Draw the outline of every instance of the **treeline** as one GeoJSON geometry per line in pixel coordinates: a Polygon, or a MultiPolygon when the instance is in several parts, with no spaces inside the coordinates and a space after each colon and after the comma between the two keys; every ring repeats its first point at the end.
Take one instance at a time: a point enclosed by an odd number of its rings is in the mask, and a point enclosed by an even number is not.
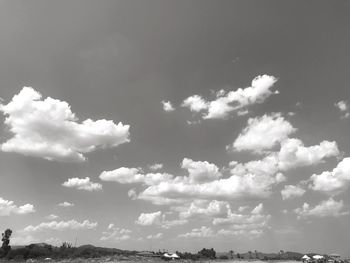
{"type": "Polygon", "coordinates": [[[86,245],[74,248],[71,244],[65,242],[59,247],[52,246],[44,243],[32,244],[24,247],[13,249],[7,252],[7,254],[2,257],[6,259],[23,260],[38,258],[66,259],[69,258],[97,258],[105,256],[110,256],[121,255],[126,256],[131,255],[135,255],[137,251],[129,251],[117,249],[109,248],[96,247],[91,245],[86,245]]]}
{"type": "Polygon", "coordinates": [[[253,251],[249,251],[245,253],[236,253],[232,250],[225,253],[217,253],[213,248],[209,249],[204,248],[196,253],[183,252],[185,253],[175,252],[183,259],[189,259],[193,260],[206,259],[217,259],[226,260],[231,259],[240,260],[267,260],[265,261],[272,260],[295,260],[300,261],[303,254],[295,252],[285,252],[281,250],[277,253],[268,253],[258,252],[257,250],[253,251]]]}
{"type": "Polygon", "coordinates": [[[204,248],[201,250],[197,252],[199,253],[181,252],[176,252],[180,257],[182,259],[198,260],[201,259],[215,259],[216,257],[216,252],[213,248],[209,249],[204,248]]]}

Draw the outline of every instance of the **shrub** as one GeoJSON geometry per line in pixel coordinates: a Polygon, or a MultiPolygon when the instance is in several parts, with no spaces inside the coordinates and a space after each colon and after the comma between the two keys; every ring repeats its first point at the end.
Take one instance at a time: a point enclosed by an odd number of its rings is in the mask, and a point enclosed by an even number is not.
{"type": "Polygon", "coordinates": [[[31,251],[27,248],[17,248],[19,249],[14,249],[9,252],[6,257],[8,259],[20,260],[27,259],[29,255],[29,251],[31,251]]]}

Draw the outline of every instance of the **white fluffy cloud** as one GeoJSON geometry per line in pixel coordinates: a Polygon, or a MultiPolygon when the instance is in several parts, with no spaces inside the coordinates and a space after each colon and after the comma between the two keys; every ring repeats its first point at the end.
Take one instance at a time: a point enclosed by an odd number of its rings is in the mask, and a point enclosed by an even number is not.
{"type": "MultiPolygon", "coordinates": [[[[259,171],[263,167],[256,168],[255,170],[247,170],[244,165],[240,165],[239,169],[235,167],[231,172],[231,176],[227,178],[220,178],[221,174],[216,166],[207,162],[194,162],[188,159],[185,163],[189,173],[189,176],[177,176],[168,180],[160,181],[158,184],[150,185],[138,195],[138,199],[148,200],[156,204],[170,204],[179,201],[180,203],[185,199],[189,199],[193,198],[200,199],[224,199],[231,200],[247,196],[256,197],[267,197],[270,193],[271,187],[285,180],[285,178],[281,173],[272,174],[267,165],[265,169],[268,171],[259,171]]],[[[254,166],[258,167],[260,164],[254,166]]],[[[252,167],[255,165],[251,164],[252,167]]]]}
{"type": "Polygon", "coordinates": [[[102,190],[102,185],[98,183],[95,183],[91,182],[89,177],[85,177],[87,178],[70,178],[65,182],[62,185],[69,188],[74,188],[79,190],[94,191],[98,191],[102,190]]]}
{"type": "Polygon", "coordinates": [[[186,219],[179,219],[167,220],[165,219],[165,215],[163,215],[161,224],[161,228],[168,229],[172,228],[173,227],[184,225],[188,223],[188,220],[186,219]]]}
{"type": "Polygon", "coordinates": [[[178,235],[178,237],[191,238],[204,238],[213,237],[214,235],[214,231],[209,227],[203,226],[200,228],[195,228],[190,231],[192,232],[188,232],[183,234],[178,235]]]}
{"type": "Polygon", "coordinates": [[[261,214],[263,212],[264,208],[262,203],[261,203],[255,207],[251,212],[253,214],[261,214]]]}
{"type": "Polygon", "coordinates": [[[264,231],[261,229],[241,229],[237,230],[231,229],[220,229],[217,233],[217,235],[226,236],[238,236],[250,239],[253,239],[258,238],[264,234],[264,231]]]}
{"type": "Polygon", "coordinates": [[[246,163],[231,162],[231,175],[225,178],[220,172],[217,166],[208,162],[196,161],[185,158],[182,163],[182,168],[187,169],[189,175],[164,178],[152,184],[147,184],[147,188],[140,192],[137,196],[138,199],[147,200],[155,204],[172,204],[193,198],[198,199],[222,199],[231,200],[244,197],[257,197],[261,198],[269,196],[273,187],[278,184],[285,181],[286,177],[281,173],[294,168],[313,165],[323,162],[326,158],[339,155],[339,151],[336,142],[323,141],[318,145],[306,147],[299,139],[286,139],[282,142],[279,151],[265,153],[265,157],[259,160],[250,161],[246,163]]]}
{"type": "Polygon", "coordinates": [[[224,201],[221,201],[213,200],[209,202],[207,201],[194,201],[188,206],[190,207],[184,207],[180,213],[180,218],[190,218],[195,216],[216,217],[225,216],[227,215],[229,210],[230,210],[230,206],[228,202],[224,201]]]}
{"type": "Polygon", "coordinates": [[[128,240],[132,237],[129,235],[133,232],[131,230],[117,227],[115,227],[113,223],[108,226],[108,230],[103,232],[102,235],[103,236],[99,239],[102,241],[112,240],[113,241],[123,241],[128,240]]]}
{"type": "Polygon", "coordinates": [[[268,224],[269,219],[270,221],[271,216],[263,213],[263,204],[258,204],[255,208],[254,207],[250,213],[241,213],[233,212],[230,210],[226,218],[216,218],[213,220],[213,224],[216,225],[225,225],[231,227],[229,228],[234,230],[247,229],[260,229],[266,227],[268,224]]]}
{"type": "Polygon", "coordinates": [[[160,211],[156,211],[158,212],[150,213],[141,213],[137,220],[136,219],[135,223],[143,226],[150,226],[152,225],[160,227],[165,229],[169,229],[173,227],[183,225],[189,222],[185,219],[179,219],[167,220],[166,218],[166,214],[164,214],[160,211]]]}
{"type": "Polygon", "coordinates": [[[211,101],[207,101],[198,95],[194,95],[189,97],[184,100],[182,106],[185,107],[190,108],[191,111],[198,112],[203,112],[202,118],[207,119],[220,119],[227,118],[231,112],[235,111],[246,112],[242,109],[250,105],[259,103],[263,103],[267,98],[273,94],[271,90],[272,87],[277,80],[274,76],[263,75],[262,76],[258,76],[252,80],[251,87],[243,88],[245,89],[240,88],[234,91],[226,92],[222,90],[217,93],[217,98],[211,101]]]}
{"type": "Polygon", "coordinates": [[[323,141],[318,145],[311,146],[307,147],[304,146],[303,142],[298,139],[287,139],[281,143],[281,148],[279,152],[278,151],[279,168],[284,171],[292,168],[299,167],[314,165],[323,162],[325,158],[327,158],[339,155],[338,147],[336,142],[332,141],[323,141]]]}
{"type": "Polygon", "coordinates": [[[211,182],[199,184],[194,184],[176,177],[175,180],[160,183],[157,185],[148,186],[144,191],[139,194],[138,198],[151,201],[156,204],[160,204],[159,198],[160,199],[166,198],[168,200],[183,198],[190,199],[190,198],[209,199],[226,199],[231,200],[243,197],[267,197],[270,193],[270,189],[272,185],[279,183],[279,177],[258,177],[249,173],[248,175],[240,176],[233,175],[229,178],[216,180],[211,182]]]}
{"type": "Polygon", "coordinates": [[[159,239],[163,238],[163,233],[158,233],[154,235],[149,235],[148,234],[147,239],[159,239]]]}
{"type": "Polygon", "coordinates": [[[29,87],[25,87],[6,105],[0,104],[0,109],[6,117],[5,123],[13,134],[13,137],[1,145],[1,150],[5,152],[15,152],[30,156],[35,156],[50,160],[73,162],[78,162],[86,160],[85,154],[93,151],[97,148],[107,148],[114,147],[129,141],[129,125],[123,125],[121,122],[117,124],[110,120],[103,119],[95,121],[88,119],[80,123],[67,102],[54,99],[49,97],[43,100],[40,93],[29,87]]]}
{"type": "Polygon", "coordinates": [[[299,219],[303,218],[314,217],[338,217],[344,215],[349,214],[349,211],[342,211],[344,207],[343,201],[342,200],[338,201],[336,201],[332,198],[328,198],[330,199],[323,201],[319,204],[312,208],[310,206],[308,203],[304,203],[302,207],[300,208],[295,209],[294,211],[297,215],[299,219]]]}
{"type": "Polygon", "coordinates": [[[139,217],[135,223],[141,225],[145,226],[156,225],[158,224],[159,225],[161,224],[162,216],[162,212],[160,211],[156,211],[158,212],[150,213],[141,213],[139,217]]]}
{"type": "Polygon", "coordinates": [[[54,214],[49,214],[51,215],[46,216],[46,219],[50,220],[54,220],[60,217],[54,214]]]}
{"type": "Polygon", "coordinates": [[[25,233],[26,232],[35,232],[45,230],[66,230],[71,229],[75,230],[86,229],[93,229],[97,227],[97,222],[90,222],[89,220],[85,220],[81,223],[75,220],[70,220],[68,221],[59,221],[43,222],[36,226],[30,225],[24,228],[25,233]]]}
{"type": "Polygon", "coordinates": [[[189,108],[191,111],[195,112],[199,112],[208,108],[209,107],[209,103],[202,98],[201,96],[197,95],[192,95],[183,101],[182,106],[185,107],[189,108]]]}
{"type": "Polygon", "coordinates": [[[163,168],[163,164],[161,163],[156,163],[152,165],[149,165],[149,169],[152,171],[156,171],[162,169],[163,168]]]}
{"type": "Polygon", "coordinates": [[[182,162],[182,168],[187,170],[189,174],[189,178],[192,183],[201,183],[213,181],[219,179],[223,175],[219,172],[219,168],[214,164],[210,163],[206,161],[194,161],[190,159],[186,158],[184,158],[182,162]]]}
{"type": "Polygon", "coordinates": [[[349,188],[350,184],[350,157],[346,157],[331,171],[326,171],[319,174],[315,174],[310,177],[311,184],[308,186],[312,189],[316,191],[320,191],[325,192],[331,194],[337,194],[342,192],[349,188]]]}
{"type": "Polygon", "coordinates": [[[341,114],[341,118],[348,118],[350,117],[349,106],[347,101],[341,100],[343,101],[340,101],[334,104],[334,106],[338,108],[341,114]]]}
{"type": "Polygon", "coordinates": [[[282,199],[284,200],[291,199],[295,198],[300,197],[307,191],[303,189],[303,188],[299,186],[289,185],[285,185],[284,189],[281,190],[282,199]]]}
{"type": "Polygon", "coordinates": [[[170,101],[162,101],[163,109],[163,110],[167,112],[174,111],[175,109],[171,103],[170,101]]]}
{"type": "Polygon", "coordinates": [[[15,205],[13,201],[11,201],[4,199],[0,197],[0,216],[8,216],[12,214],[16,214],[20,215],[27,214],[35,212],[34,206],[31,204],[27,204],[20,206],[15,205]]]}
{"type": "Polygon", "coordinates": [[[74,204],[66,201],[63,202],[58,204],[59,206],[64,207],[70,207],[74,206],[74,204]]]}
{"type": "Polygon", "coordinates": [[[140,170],[137,168],[132,168],[123,167],[110,171],[103,171],[99,176],[101,180],[106,181],[114,181],[122,184],[143,183],[146,185],[153,185],[158,183],[162,181],[169,180],[173,178],[173,176],[169,174],[165,173],[154,173],[142,174],[140,170]]]}
{"type": "Polygon", "coordinates": [[[263,150],[270,149],[275,146],[279,143],[287,138],[292,133],[296,131],[296,129],[278,113],[269,115],[265,115],[261,117],[251,118],[248,120],[248,124],[247,126],[238,137],[233,144],[234,149],[239,151],[246,150],[257,152],[261,152],[263,150]]]}

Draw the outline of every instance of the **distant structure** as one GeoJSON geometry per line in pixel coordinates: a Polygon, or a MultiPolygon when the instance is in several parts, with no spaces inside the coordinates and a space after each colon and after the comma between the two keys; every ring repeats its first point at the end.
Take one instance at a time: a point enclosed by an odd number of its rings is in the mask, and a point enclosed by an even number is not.
{"type": "Polygon", "coordinates": [[[330,254],[329,256],[330,258],[328,260],[329,263],[338,263],[342,261],[341,258],[342,257],[338,254],[330,254]]]}
{"type": "Polygon", "coordinates": [[[162,259],[169,260],[171,260],[180,259],[179,255],[178,255],[175,253],[169,254],[171,253],[164,253],[162,257],[162,259]]]}

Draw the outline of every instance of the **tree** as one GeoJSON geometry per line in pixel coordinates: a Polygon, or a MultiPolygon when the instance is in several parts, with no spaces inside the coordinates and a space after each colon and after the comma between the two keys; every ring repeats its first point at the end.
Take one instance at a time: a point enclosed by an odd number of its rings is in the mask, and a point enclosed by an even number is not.
{"type": "Polygon", "coordinates": [[[203,258],[215,259],[216,257],[216,253],[214,249],[213,248],[209,249],[203,248],[202,250],[198,252],[198,255],[203,258]]]}
{"type": "Polygon", "coordinates": [[[72,244],[68,242],[63,242],[61,246],[60,247],[61,250],[69,249],[72,248],[72,244]]]}
{"type": "Polygon", "coordinates": [[[234,251],[232,250],[229,251],[231,259],[233,259],[234,251]]]}
{"type": "Polygon", "coordinates": [[[2,247],[1,247],[3,250],[5,255],[11,250],[11,246],[9,245],[10,241],[11,233],[12,235],[12,230],[10,229],[6,229],[4,233],[2,233],[2,247]]]}

